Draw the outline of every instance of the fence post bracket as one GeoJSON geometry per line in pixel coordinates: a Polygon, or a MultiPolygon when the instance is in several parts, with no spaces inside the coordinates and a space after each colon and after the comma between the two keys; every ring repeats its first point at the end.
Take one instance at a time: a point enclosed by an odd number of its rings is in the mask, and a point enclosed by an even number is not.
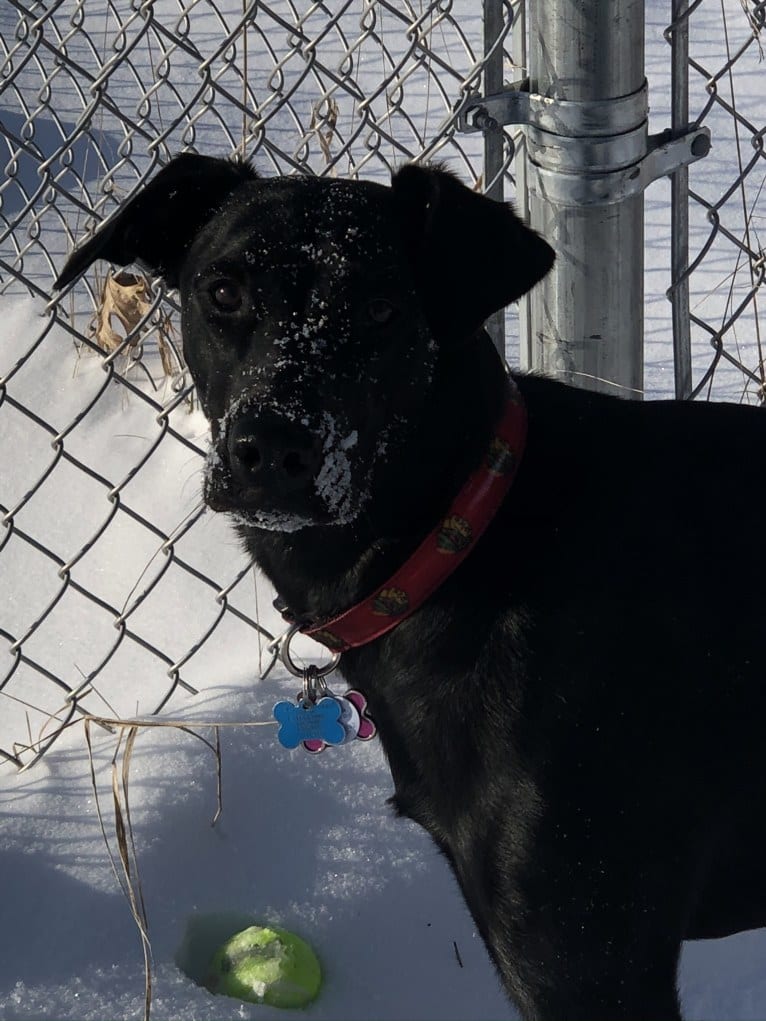
{"type": "Polygon", "coordinates": [[[530,92],[528,78],[510,84],[498,94],[469,97],[459,115],[457,125],[461,132],[496,132],[504,125],[515,124],[524,127],[530,166],[528,185],[530,190],[557,204],[571,206],[609,205],[643,192],[651,183],[705,157],[711,149],[711,136],[708,127],[687,128],[674,134],[670,129],[650,136],[648,132],[648,89],[646,81],[632,94],[614,99],[579,101],[550,98],[530,92]]]}

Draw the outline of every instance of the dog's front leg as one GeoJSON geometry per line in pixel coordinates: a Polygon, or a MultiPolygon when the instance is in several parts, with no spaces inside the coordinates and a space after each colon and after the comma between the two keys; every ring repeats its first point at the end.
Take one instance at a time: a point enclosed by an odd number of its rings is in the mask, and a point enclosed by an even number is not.
{"type": "Polygon", "coordinates": [[[668,940],[668,919],[651,919],[656,912],[638,908],[627,891],[623,905],[580,905],[575,897],[569,905],[541,904],[537,907],[529,900],[522,913],[523,923],[518,923],[518,899],[511,922],[502,908],[488,926],[486,939],[507,991],[518,1007],[524,1021],[680,1021],[681,1015],[675,981],[682,940],[668,940]]]}
{"type": "Polygon", "coordinates": [[[655,950],[652,961],[638,961],[627,954],[620,959],[621,950],[613,947],[603,948],[601,955],[591,948],[557,946],[555,941],[528,938],[506,958],[496,955],[498,967],[508,992],[517,1006],[524,1021],[680,1021],[681,1015],[676,988],[678,949],[655,950]]]}
{"type": "Polygon", "coordinates": [[[492,869],[485,871],[482,889],[463,883],[464,892],[508,993],[527,1021],[681,1021],[676,979],[683,934],[683,881],[674,869],[658,870],[658,866],[630,858],[629,850],[621,860],[590,858],[584,845],[579,844],[572,857],[549,856],[545,844],[532,845],[512,863],[509,844],[501,839],[497,852],[489,855],[492,869]]]}

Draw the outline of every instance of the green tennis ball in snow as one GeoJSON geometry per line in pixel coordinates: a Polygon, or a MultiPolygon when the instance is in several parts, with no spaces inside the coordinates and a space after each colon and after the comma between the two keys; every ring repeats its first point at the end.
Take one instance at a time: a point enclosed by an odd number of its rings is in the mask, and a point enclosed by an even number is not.
{"type": "Polygon", "coordinates": [[[281,1008],[299,1008],[307,1005],[317,997],[321,984],[321,972],[319,963],[311,947],[301,938],[282,929],[261,927],[254,925],[230,937],[216,952],[211,959],[206,986],[213,993],[227,995],[247,1002],[262,1003],[281,1008]]]}

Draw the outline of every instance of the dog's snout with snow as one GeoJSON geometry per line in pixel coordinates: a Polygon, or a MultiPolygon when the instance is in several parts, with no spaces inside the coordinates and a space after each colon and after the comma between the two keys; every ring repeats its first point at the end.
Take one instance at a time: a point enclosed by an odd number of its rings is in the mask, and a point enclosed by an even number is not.
{"type": "Polygon", "coordinates": [[[195,239],[189,261],[193,268],[183,282],[185,352],[214,432],[206,476],[205,495],[211,507],[232,512],[244,523],[285,531],[316,524],[347,524],[365,509],[379,466],[391,444],[406,442],[407,420],[400,406],[426,400],[436,354],[424,316],[418,315],[400,243],[386,210],[391,190],[373,185],[281,179],[262,184],[247,205],[212,223],[195,239]],[[391,399],[391,365],[400,365],[398,390],[410,391],[408,400],[391,399]]]}

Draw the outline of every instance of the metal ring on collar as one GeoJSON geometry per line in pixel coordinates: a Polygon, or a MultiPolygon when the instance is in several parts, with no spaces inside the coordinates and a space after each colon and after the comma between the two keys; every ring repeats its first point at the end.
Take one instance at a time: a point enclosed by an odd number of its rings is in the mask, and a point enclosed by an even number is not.
{"type": "Polygon", "coordinates": [[[298,699],[304,703],[315,704],[317,700],[325,696],[329,690],[323,678],[319,673],[319,669],[316,665],[312,664],[304,670],[302,691],[299,694],[298,699]]]}
{"type": "MultiPolygon", "coordinates": [[[[290,653],[290,644],[295,635],[300,632],[301,628],[300,624],[294,624],[278,639],[278,656],[285,667],[295,676],[304,678],[307,668],[297,666],[290,653]]],[[[320,679],[335,670],[341,658],[340,653],[335,653],[330,661],[322,666],[312,664],[311,667],[316,671],[315,676],[320,679]]]]}

